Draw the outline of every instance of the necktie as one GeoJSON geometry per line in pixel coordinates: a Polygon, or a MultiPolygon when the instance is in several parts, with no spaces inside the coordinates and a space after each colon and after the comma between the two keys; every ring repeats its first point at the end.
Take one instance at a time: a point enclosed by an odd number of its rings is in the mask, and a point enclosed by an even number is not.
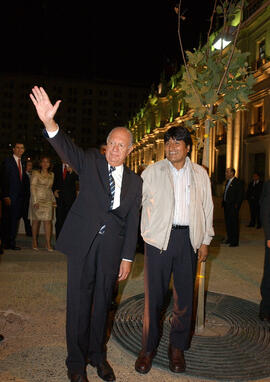
{"type": "MultiPolygon", "coordinates": [[[[112,175],[112,173],[115,169],[115,167],[114,166],[110,166],[109,171],[109,182],[111,198],[110,203],[110,210],[112,210],[114,201],[115,187],[115,183],[114,179],[112,175]]],[[[100,228],[99,233],[99,234],[103,235],[105,232],[105,230],[106,226],[104,225],[100,228]]]]}
{"type": "Polygon", "coordinates": [[[115,189],[115,183],[114,179],[112,175],[112,173],[115,169],[115,167],[114,166],[110,166],[109,173],[109,181],[111,197],[110,208],[111,211],[113,208],[114,199],[115,189]]]}
{"type": "Polygon", "coordinates": [[[63,180],[65,180],[67,173],[67,167],[65,164],[63,172],[63,180]]]}
{"type": "Polygon", "coordinates": [[[21,161],[19,157],[18,162],[18,167],[20,180],[22,181],[22,174],[21,161]]]}

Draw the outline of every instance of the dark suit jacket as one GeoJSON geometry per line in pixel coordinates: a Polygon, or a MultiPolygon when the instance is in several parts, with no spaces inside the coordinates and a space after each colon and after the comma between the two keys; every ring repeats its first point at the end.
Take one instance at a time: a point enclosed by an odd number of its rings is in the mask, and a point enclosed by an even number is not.
{"type": "Polygon", "coordinates": [[[254,182],[252,181],[249,183],[247,191],[246,197],[248,201],[253,200],[259,201],[260,199],[263,187],[263,181],[260,180],[257,184],[253,185],[254,182]]]}
{"type": "Polygon", "coordinates": [[[76,198],[76,183],[78,180],[78,176],[73,170],[72,173],[67,172],[65,180],[63,178],[63,169],[62,164],[57,166],[53,169],[54,175],[54,179],[53,188],[52,186],[53,191],[58,190],[59,190],[59,196],[60,197],[56,198],[57,203],[57,206],[60,207],[63,205],[70,208],[76,198]]]}
{"type": "MultiPolygon", "coordinates": [[[[239,178],[234,177],[227,191],[226,196],[226,205],[232,205],[237,206],[238,209],[240,209],[243,200],[244,194],[244,190],[242,182],[238,179],[239,178]]],[[[225,187],[223,197],[223,207],[224,205],[224,198],[226,186],[225,187]]]]}
{"type": "Polygon", "coordinates": [[[22,181],[20,180],[18,167],[16,162],[13,156],[5,159],[2,170],[2,198],[10,197],[13,209],[17,209],[20,216],[22,212],[21,210],[24,199],[27,192],[27,188],[29,185],[29,180],[27,175],[24,170],[22,165],[22,181]]]}
{"type": "Polygon", "coordinates": [[[121,202],[119,207],[110,211],[110,194],[108,168],[108,164],[104,156],[95,149],[91,149],[86,152],[79,148],[60,130],[54,138],[47,139],[54,148],[62,160],[70,165],[76,172],[79,176],[80,188],[79,194],[71,208],[60,234],[57,243],[57,249],[71,257],[76,257],[76,261],[80,261],[87,253],[92,243],[102,226],[106,224],[106,228],[101,245],[101,259],[105,272],[116,273],[118,272],[120,262],[122,258],[133,260],[136,247],[140,205],[141,205],[142,182],[141,178],[134,173],[129,168],[124,167],[121,192],[121,202]]]}
{"type": "Polygon", "coordinates": [[[264,183],[261,199],[260,203],[261,205],[261,218],[262,224],[265,234],[265,238],[266,240],[270,240],[270,182],[268,179],[268,181],[264,183]]]}

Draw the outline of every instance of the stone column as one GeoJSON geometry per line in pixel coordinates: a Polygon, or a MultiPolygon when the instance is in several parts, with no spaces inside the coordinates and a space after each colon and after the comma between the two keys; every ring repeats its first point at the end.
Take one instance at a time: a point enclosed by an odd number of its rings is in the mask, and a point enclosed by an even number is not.
{"type": "Polygon", "coordinates": [[[226,168],[228,168],[232,166],[232,116],[229,116],[227,122],[227,136],[226,153],[226,168]]]}
{"type": "Polygon", "coordinates": [[[239,168],[240,147],[240,143],[241,123],[241,111],[238,111],[235,116],[234,126],[234,130],[233,149],[233,168],[234,168],[236,172],[236,176],[238,176],[239,168]]]}

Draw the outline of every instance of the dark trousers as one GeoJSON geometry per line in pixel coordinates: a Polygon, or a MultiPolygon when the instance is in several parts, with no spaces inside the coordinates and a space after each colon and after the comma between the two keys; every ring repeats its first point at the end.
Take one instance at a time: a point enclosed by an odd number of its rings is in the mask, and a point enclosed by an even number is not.
{"type": "Polygon", "coordinates": [[[170,343],[175,347],[182,350],[188,349],[190,344],[190,338],[193,298],[193,294],[197,260],[189,239],[189,228],[183,229],[172,230],[167,250],[160,253],[160,250],[146,243],[145,264],[144,266],[145,302],[143,332],[143,337],[142,342],[144,351],[149,352],[155,350],[158,346],[160,338],[160,322],[162,309],[164,304],[164,300],[168,290],[171,276],[173,273],[173,314],[170,335],[170,343]]]}
{"type": "Polygon", "coordinates": [[[28,217],[29,207],[29,199],[25,201],[23,207],[23,212],[22,216],[24,223],[25,231],[27,235],[31,235],[32,234],[32,230],[30,220],[28,217]]]}
{"type": "Polygon", "coordinates": [[[224,203],[224,213],[226,229],[227,234],[227,238],[230,244],[234,245],[238,245],[239,243],[239,212],[238,208],[235,207],[234,204],[229,204],[225,202],[224,203]]]}
{"type": "Polygon", "coordinates": [[[3,233],[3,242],[4,246],[8,247],[12,247],[16,245],[16,237],[18,230],[19,221],[21,217],[22,207],[23,206],[17,203],[15,204],[17,205],[6,206],[3,202],[3,217],[2,221],[3,233]]]}
{"type": "Polygon", "coordinates": [[[70,205],[66,205],[63,203],[62,202],[61,206],[57,206],[56,211],[56,218],[55,227],[56,239],[57,239],[59,235],[64,223],[68,213],[71,207],[70,205]]]}
{"type": "Polygon", "coordinates": [[[111,302],[113,289],[116,281],[117,275],[104,273],[103,269],[101,265],[100,255],[103,236],[97,235],[87,255],[81,262],[74,258],[69,259],[68,264],[67,305],[67,320],[66,327],[68,356],[66,362],[68,368],[71,373],[84,373],[86,365],[86,358],[89,358],[95,365],[106,359],[106,335],[107,317],[111,302]]]}
{"type": "Polygon", "coordinates": [[[264,271],[260,289],[261,291],[261,295],[262,299],[260,305],[260,312],[263,314],[270,315],[270,249],[266,245],[265,248],[265,252],[264,271]]]}
{"type": "Polygon", "coordinates": [[[257,225],[257,227],[261,227],[260,214],[260,205],[258,200],[254,199],[250,199],[249,201],[250,215],[250,225],[254,225],[253,226],[257,225]]]}

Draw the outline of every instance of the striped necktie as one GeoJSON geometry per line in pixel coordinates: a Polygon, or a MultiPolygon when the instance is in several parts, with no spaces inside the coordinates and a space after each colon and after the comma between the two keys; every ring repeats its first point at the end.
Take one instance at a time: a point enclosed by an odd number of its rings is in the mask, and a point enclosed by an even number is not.
{"type": "MultiPolygon", "coordinates": [[[[110,210],[114,209],[113,208],[114,199],[115,189],[115,183],[114,179],[112,175],[112,173],[115,169],[115,167],[114,166],[110,166],[109,171],[109,182],[111,198],[110,203],[110,210]]],[[[106,225],[104,225],[100,228],[99,233],[99,234],[103,235],[105,232],[106,225]]]]}
{"type": "Polygon", "coordinates": [[[115,187],[115,183],[114,179],[112,175],[112,173],[115,169],[115,167],[114,166],[110,166],[109,173],[109,182],[111,197],[110,206],[110,210],[114,209],[113,208],[114,201],[115,187]]]}

